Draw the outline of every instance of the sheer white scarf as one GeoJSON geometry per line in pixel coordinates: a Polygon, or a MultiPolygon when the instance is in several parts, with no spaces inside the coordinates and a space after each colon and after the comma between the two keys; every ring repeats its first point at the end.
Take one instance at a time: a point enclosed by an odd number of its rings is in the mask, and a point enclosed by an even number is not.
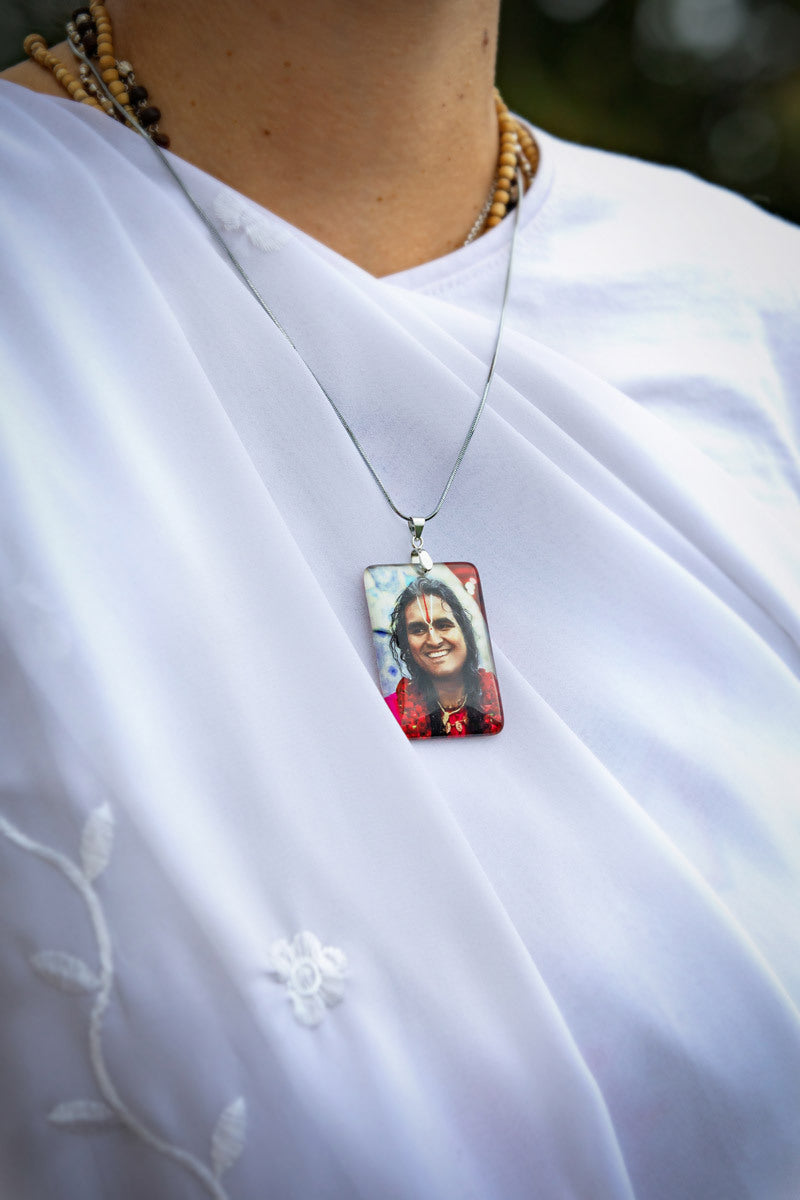
{"type": "MultiPolygon", "coordinates": [[[[797,1193],[800,1058],[798,911],[796,547],[752,496],[681,434],[603,379],[540,341],[514,304],[491,401],[451,495],[425,539],[436,558],[473,560],[481,570],[507,723],[500,736],[409,745],[379,695],[361,581],[364,565],[404,559],[409,542],[307,371],[232,273],[147,146],[95,114],[5,88],[5,210],[2,441],[3,608],[6,716],[0,848],[4,1156],[20,1198],[68,1194],[128,1197],[213,1195],[212,1132],[219,1196],[448,1198],[787,1197],[797,1193]],[[296,1021],[270,947],[306,929],[347,956],[343,996],[313,1029],[296,1021]],[[47,1122],[59,1103],[109,1103],[98,1074],[101,1058],[135,1127],[76,1136],[77,1108],[47,1122]],[[111,963],[113,983],[94,1044],[87,1042],[93,980],[43,950],[79,959],[97,981],[111,963]],[[84,831],[84,866],[111,942],[100,944],[97,913],[57,856],[79,864],[84,831]]],[[[508,231],[426,273],[376,281],[184,164],[187,179],[342,408],[400,506],[422,511],[435,499],[471,417],[492,344],[508,231]]],[[[518,297],[536,287],[532,225],[522,231],[518,297]]]]}

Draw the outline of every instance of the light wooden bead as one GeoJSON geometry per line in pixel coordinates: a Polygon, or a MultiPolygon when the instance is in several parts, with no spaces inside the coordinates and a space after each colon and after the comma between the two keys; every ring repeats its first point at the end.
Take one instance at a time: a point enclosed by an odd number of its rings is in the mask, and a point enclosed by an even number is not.
{"type": "Polygon", "coordinates": [[[539,153],[538,148],[534,142],[529,146],[523,147],[523,153],[530,164],[535,170],[539,160],[539,153]]]}
{"type": "Polygon", "coordinates": [[[503,188],[498,188],[494,194],[494,200],[507,206],[510,199],[510,191],[503,188]]]}
{"type": "Polygon", "coordinates": [[[23,48],[26,54],[32,57],[41,50],[47,50],[47,45],[41,34],[33,33],[26,37],[23,44],[23,48]]]}
{"type": "Polygon", "coordinates": [[[109,83],[108,84],[108,89],[111,94],[119,99],[122,93],[126,93],[125,85],[118,79],[109,83]]]}
{"type": "Polygon", "coordinates": [[[489,211],[491,216],[496,216],[501,219],[506,215],[507,207],[504,203],[495,202],[491,206],[489,211]]]}
{"type": "Polygon", "coordinates": [[[501,223],[502,217],[491,215],[487,218],[486,225],[487,228],[492,228],[501,223]]]}
{"type": "Polygon", "coordinates": [[[111,68],[116,68],[116,64],[113,55],[103,55],[98,60],[98,65],[101,70],[111,68]]]}
{"type": "Polygon", "coordinates": [[[509,166],[501,166],[497,173],[499,180],[506,179],[510,181],[515,178],[515,171],[513,167],[509,166]]]}
{"type": "Polygon", "coordinates": [[[102,71],[101,76],[104,82],[109,84],[120,79],[116,68],[112,67],[102,71]]]}
{"type": "Polygon", "coordinates": [[[113,43],[108,39],[98,39],[97,50],[98,56],[109,56],[113,58],[113,43]]]}
{"type": "Polygon", "coordinates": [[[516,154],[505,152],[499,156],[499,163],[501,167],[506,166],[514,166],[516,163],[516,154]]]}

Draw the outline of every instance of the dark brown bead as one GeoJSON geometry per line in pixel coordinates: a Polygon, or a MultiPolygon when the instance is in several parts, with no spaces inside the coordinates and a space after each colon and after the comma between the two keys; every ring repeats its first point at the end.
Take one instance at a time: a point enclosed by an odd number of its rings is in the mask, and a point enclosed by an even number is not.
{"type": "Polygon", "coordinates": [[[137,115],[139,120],[142,125],[147,126],[157,123],[161,117],[161,112],[157,107],[150,105],[140,110],[137,115]]]}
{"type": "Polygon", "coordinates": [[[132,104],[137,105],[145,103],[148,98],[148,92],[145,86],[139,85],[134,85],[129,90],[130,99],[132,104]]]}
{"type": "Polygon", "coordinates": [[[154,143],[163,149],[169,148],[170,140],[168,136],[160,131],[153,131],[150,135],[154,143]]]}
{"type": "Polygon", "coordinates": [[[97,51],[97,35],[91,32],[87,32],[81,36],[81,43],[85,54],[89,57],[93,57],[97,51]]]}

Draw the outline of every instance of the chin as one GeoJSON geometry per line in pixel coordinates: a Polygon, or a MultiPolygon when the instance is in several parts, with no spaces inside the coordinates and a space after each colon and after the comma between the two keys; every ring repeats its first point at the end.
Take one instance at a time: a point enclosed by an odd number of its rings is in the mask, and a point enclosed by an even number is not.
{"type": "Polygon", "coordinates": [[[454,680],[462,677],[462,668],[451,669],[447,667],[437,671],[427,671],[431,678],[439,680],[454,680]]]}

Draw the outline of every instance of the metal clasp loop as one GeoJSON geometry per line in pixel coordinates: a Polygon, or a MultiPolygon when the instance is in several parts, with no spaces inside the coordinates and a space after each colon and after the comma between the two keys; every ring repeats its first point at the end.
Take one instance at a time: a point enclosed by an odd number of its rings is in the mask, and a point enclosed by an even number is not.
{"type": "Polygon", "coordinates": [[[421,548],[423,541],[423,533],[425,522],[425,518],[419,517],[408,517],[408,526],[412,536],[412,546],[415,548],[421,548]]]}
{"type": "Polygon", "coordinates": [[[409,517],[408,526],[411,533],[412,550],[410,562],[425,574],[433,568],[433,561],[430,555],[423,547],[423,531],[425,523],[425,518],[419,517],[409,517]]]}

